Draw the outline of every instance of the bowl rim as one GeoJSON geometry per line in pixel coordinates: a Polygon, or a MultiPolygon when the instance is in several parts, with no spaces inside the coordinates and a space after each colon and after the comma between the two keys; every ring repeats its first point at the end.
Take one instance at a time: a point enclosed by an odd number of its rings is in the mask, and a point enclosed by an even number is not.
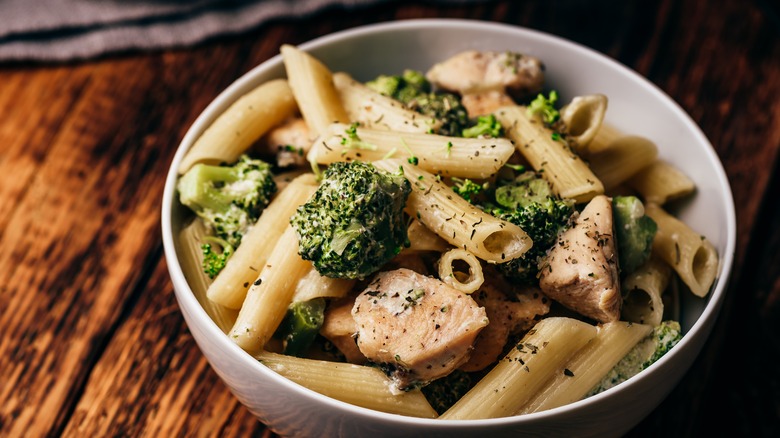
{"type": "Polygon", "coordinates": [[[162,201],[161,223],[164,252],[177,300],[180,306],[190,311],[208,337],[215,340],[243,367],[272,380],[284,388],[326,404],[338,410],[381,421],[403,422],[409,425],[424,427],[454,425],[463,428],[520,424],[540,420],[585,407],[591,403],[629,391],[640,382],[661,371],[677,352],[691,348],[697,348],[693,355],[698,355],[701,345],[689,347],[696,337],[710,333],[701,331],[714,324],[725,295],[725,291],[734,261],[736,242],[736,217],[733,197],[724,168],[714,148],[699,127],[682,107],[657,86],[635,71],[615,60],[582,44],[543,32],[515,25],[471,19],[427,18],[423,19],[410,19],[366,25],[344,30],[319,37],[297,46],[302,50],[309,51],[374,33],[397,32],[427,28],[458,28],[483,31],[513,33],[524,38],[541,40],[554,45],[565,46],[582,53],[592,62],[600,63],[627,76],[639,86],[644,87],[685,124],[700,144],[718,177],[717,186],[720,194],[726,201],[725,221],[727,228],[724,254],[719,254],[719,274],[701,313],[673,351],[630,380],[592,397],[549,410],[518,416],[472,420],[448,420],[419,418],[382,412],[350,404],[321,394],[293,382],[271,370],[245,352],[222,332],[198,302],[188,284],[178,261],[173,236],[172,215],[178,166],[186,152],[217,114],[216,110],[238,99],[237,91],[254,81],[256,76],[279,66],[282,61],[280,53],[256,66],[231,83],[197,117],[178,146],[167,175],[162,201]]]}

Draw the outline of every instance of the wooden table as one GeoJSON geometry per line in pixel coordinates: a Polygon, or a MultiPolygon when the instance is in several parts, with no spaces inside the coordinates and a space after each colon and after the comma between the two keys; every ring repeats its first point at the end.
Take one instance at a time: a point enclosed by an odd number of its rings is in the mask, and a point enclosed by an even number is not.
{"type": "Polygon", "coordinates": [[[622,2],[572,0],[550,1],[494,1],[479,5],[448,7],[416,2],[392,3],[351,12],[336,8],[308,18],[275,22],[244,35],[219,39],[194,48],[108,56],[100,60],[60,65],[0,65],[0,377],[0,435],[66,435],[70,436],[273,435],[235,400],[208,365],[191,338],[175,302],[162,253],[160,233],[160,204],[165,173],[179,141],[193,120],[219,92],[246,71],[277,53],[280,43],[300,43],[325,34],[363,24],[419,17],[473,18],[518,24],[568,38],[611,56],[649,78],[687,110],[709,138],[723,162],[734,192],[738,223],[736,263],[725,304],[712,337],[686,377],[663,404],[631,432],[630,436],[691,435],[778,436],[780,404],[780,275],[780,178],[780,43],[777,12],[762,1],[657,0],[622,2]]]}

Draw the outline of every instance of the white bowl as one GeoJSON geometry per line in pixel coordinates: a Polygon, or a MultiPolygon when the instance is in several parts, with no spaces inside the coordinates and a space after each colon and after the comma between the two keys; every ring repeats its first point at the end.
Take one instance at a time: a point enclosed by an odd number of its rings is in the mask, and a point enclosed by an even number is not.
{"type": "Polygon", "coordinates": [[[425,70],[434,63],[465,49],[523,52],[541,58],[547,67],[546,87],[558,89],[563,102],[578,94],[603,93],[609,97],[607,120],[625,132],[644,136],[657,143],[661,156],[683,169],[697,183],[697,195],[682,206],[676,214],[713,243],[721,256],[717,282],[705,300],[687,297],[682,306],[681,322],[686,334],[680,343],[663,358],[631,380],[597,396],[555,409],[530,415],[486,420],[450,421],[410,418],[361,408],[320,395],[283,378],[257,362],[228,339],[210,319],[192,294],[178,261],[176,240],[185,212],[175,197],[176,170],[187,149],[212,121],[242,94],[270,79],[285,76],[281,56],[276,56],[241,77],[211,103],[188,131],[175,156],[167,178],[162,207],[162,228],[166,258],[178,302],[191,332],[215,371],[249,410],[278,434],[294,436],[423,436],[427,437],[544,435],[549,436],[616,436],[627,432],[661,402],[688,369],[710,333],[721,305],[734,254],[736,227],[732,195],[723,169],[711,145],[688,115],[658,88],[626,67],[585,47],[542,33],[512,26],[474,21],[437,19],[404,21],[362,27],[322,37],[301,46],[336,71],[348,71],[361,81],[383,74],[399,73],[405,68],[425,70]]]}

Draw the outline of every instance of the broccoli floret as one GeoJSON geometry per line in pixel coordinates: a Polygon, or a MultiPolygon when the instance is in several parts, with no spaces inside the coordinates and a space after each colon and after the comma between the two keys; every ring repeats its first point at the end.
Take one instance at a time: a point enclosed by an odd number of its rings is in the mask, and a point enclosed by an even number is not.
{"type": "Polygon", "coordinates": [[[480,185],[469,179],[462,179],[453,177],[452,180],[454,183],[452,190],[466,200],[472,203],[475,202],[477,197],[486,189],[486,185],[480,185]]]}
{"type": "Polygon", "coordinates": [[[650,256],[653,240],[657,230],[657,225],[653,219],[645,215],[645,210],[641,201],[633,196],[615,196],[612,201],[614,222],[618,251],[619,264],[622,275],[630,274],[646,262],[650,256]]]}
{"type": "Polygon", "coordinates": [[[446,411],[468,392],[472,385],[472,381],[469,374],[460,370],[456,370],[446,376],[435,380],[426,386],[422,387],[421,390],[428,401],[437,413],[441,415],[446,411]]]}
{"type": "Polygon", "coordinates": [[[381,75],[373,80],[366,83],[365,85],[377,92],[389,96],[394,96],[401,86],[402,84],[402,80],[400,76],[381,75]]]}
{"type": "Polygon", "coordinates": [[[558,99],[558,93],[553,89],[549,94],[549,98],[547,98],[541,93],[531,102],[527,109],[529,115],[539,115],[546,124],[550,125],[556,122],[560,117],[560,112],[554,107],[558,99]]]}
{"type": "Polygon", "coordinates": [[[284,347],[283,353],[288,355],[301,356],[308,350],[319,331],[324,321],[325,302],[324,298],[316,298],[308,301],[296,302],[290,305],[284,319],[274,335],[282,339],[284,347]]]}
{"type": "Polygon", "coordinates": [[[260,160],[250,158],[244,154],[234,165],[220,166],[197,164],[181,177],[177,185],[181,203],[193,210],[213,231],[216,237],[224,240],[232,247],[238,247],[242,237],[259,216],[276,190],[270,165],[260,160]]]}
{"type": "Polygon", "coordinates": [[[682,334],[680,324],[675,321],[664,321],[654,329],[650,336],[640,342],[622,359],[615,366],[586,396],[587,397],[597,394],[613,387],[627,380],[647,368],[658,360],[680,341],[682,334]]]}
{"type": "Polygon", "coordinates": [[[201,247],[203,255],[203,260],[202,265],[205,273],[211,278],[215,278],[220,271],[224,268],[227,261],[234,252],[234,248],[225,240],[212,236],[206,236],[202,239],[207,243],[202,244],[201,247]],[[216,252],[213,247],[214,244],[221,248],[221,252],[216,252]]]}
{"type": "Polygon", "coordinates": [[[574,211],[574,203],[570,200],[560,198],[553,194],[547,181],[539,177],[533,172],[525,172],[509,183],[499,186],[495,191],[495,204],[487,203],[482,206],[485,211],[499,218],[519,226],[527,233],[533,242],[533,247],[522,256],[497,266],[500,272],[523,283],[535,284],[539,265],[546,255],[547,250],[554,244],[559,234],[570,226],[570,220],[574,211]]]}
{"type": "Polygon", "coordinates": [[[372,164],[360,162],[336,162],[326,169],[321,185],[309,201],[298,209],[290,221],[299,236],[299,253],[303,259],[312,261],[319,273],[327,277],[361,279],[376,271],[408,244],[408,240],[403,210],[412,187],[403,175],[393,174],[376,169],[372,164]]]}
{"type": "Polygon", "coordinates": [[[405,104],[409,108],[422,114],[434,117],[443,122],[437,134],[452,136],[460,136],[463,129],[469,126],[468,114],[457,95],[443,92],[432,92],[430,84],[422,73],[414,70],[406,70],[401,76],[380,76],[366,85],[379,92],[394,98],[405,104]]]}
{"type": "Polygon", "coordinates": [[[497,120],[493,114],[483,116],[478,116],[476,125],[462,131],[462,137],[475,138],[482,135],[497,138],[501,137],[503,134],[503,127],[497,120]]]}

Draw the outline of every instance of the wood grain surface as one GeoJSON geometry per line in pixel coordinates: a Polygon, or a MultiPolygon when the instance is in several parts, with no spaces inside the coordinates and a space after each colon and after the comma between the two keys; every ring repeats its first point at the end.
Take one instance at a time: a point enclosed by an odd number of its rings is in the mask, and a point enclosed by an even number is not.
{"type": "Polygon", "coordinates": [[[73,64],[0,64],[0,436],[269,436],[273,435],[233,398],[199,352],[176,305],[161,248],[160,205],[165,175],[176,147],[191,123],[215,96],[240,75],[277,53],[280,43],[297,44],[328,33],[365,24],[420,17],[461,17],[512,23],[565,37],[603,53],[638,71],[677,101],[693,118],[713,144],[728,174],[737,207],[738,233],[736,261],[725,304],[711,339],[679,387],[629,436],[780,436],[780,235],[780,23],[775,6],[758,0],[540,1],[497,1],[450,7],[424,2],[390,2],[349,12],[336,7],[312,17],[274,22],[242,35],[210,41],[196,47],[150,53],[127,53],[73,64]]]}

